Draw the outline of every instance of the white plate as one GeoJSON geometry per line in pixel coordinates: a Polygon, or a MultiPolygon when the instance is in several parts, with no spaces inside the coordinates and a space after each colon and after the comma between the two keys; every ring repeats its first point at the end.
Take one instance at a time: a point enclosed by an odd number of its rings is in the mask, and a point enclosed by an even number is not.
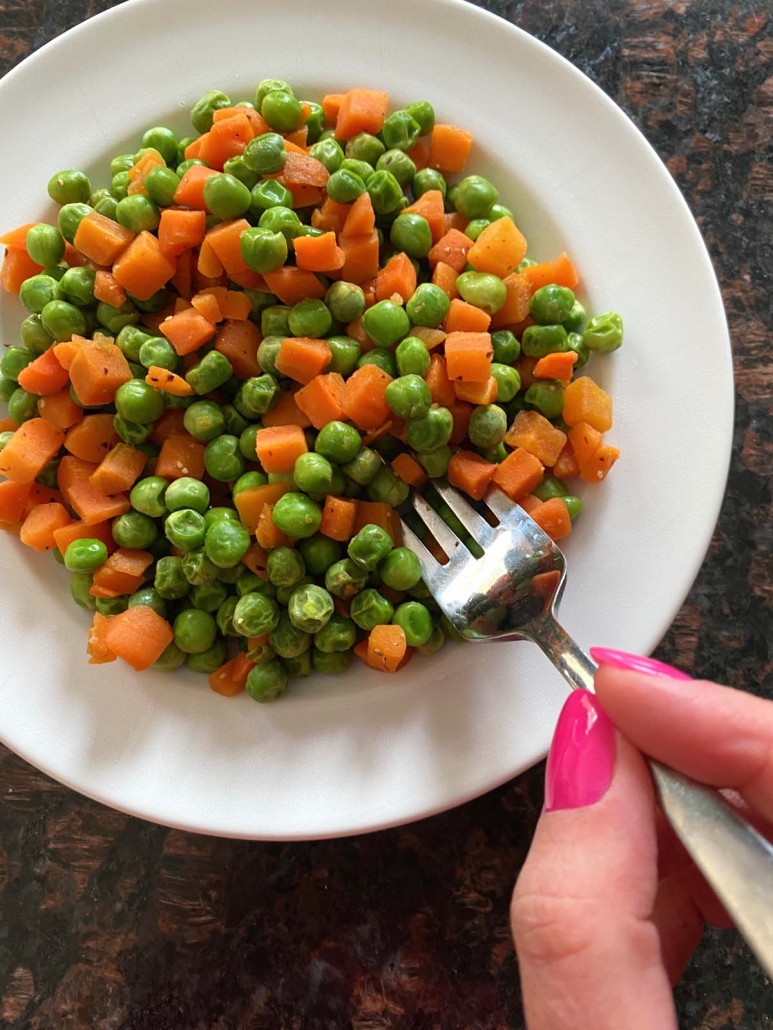
{"type": "MultiPolygon", "coordinates": [[[[609,438],[622,448],[622,459],[604,485],[586,491],[587,507],[568,546],[570,574],[561,619],[579,641],[647,653],[666,630],[700,566],[720,506],[729,458],[733,403],[729,342],[718,287],[696,225],[664,166],[629,120],[598,88],[554,52],[502,20],[456,0],[326,0],[295,0],[290,20],[284,4],[244,0],[132,0],[50,42],[0,83],[0,136],[7,159],[0,163],[3,228],[52,214],[44,194],[47,178],[62,167],[84,168],[103,186],[109,157],[137,147],[142,130],[159,122],[189,132],[186,113],[203,91],[221,87],[235,99],[250,98],[258,79],[285,77],[309,98],[357,85],[385,88],[396,102],[427,98],[440,118],[472,129],[476,143],[468,168],[492,177],[529,240],[529,253],[546,260],[566,248],[580,268],[589,310],[620,310],[627,326],[625,347],[612,357],[594,359],[591,374],[614,394],[617,420],[609,438]]],[[[282,702],[268,706],[214,696],[203,677],[133,673],[124,664],[89,668],[84,656],[87,617],[69,601],[66,573],[5,536],[0,542],[2,581],[0,735],[10,748],[52,776],[95,799],[145,818],[195,831],[246,838],[309,838],[349,834],[394,825],[442,810],[486,791],[535,763],[544,753],[566,688],[534,646],[527,644],[448,647],[434,659],[415,659],[403,675],[388,679],[359,667],[337,682],[321,678],[296,684],[282,702]]],[[[21,308],[2,297],[3,341],[17,339],[21,308]]]]}

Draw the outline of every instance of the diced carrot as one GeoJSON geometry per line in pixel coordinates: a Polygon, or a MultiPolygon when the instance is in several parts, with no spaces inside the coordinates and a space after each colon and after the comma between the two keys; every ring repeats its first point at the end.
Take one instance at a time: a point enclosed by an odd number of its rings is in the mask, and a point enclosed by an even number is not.
{"type": "Polygon", "coordinates": [[[110,619],[105,634],[105,642],[109,650],[125,661],[136,671],[145,670],[155,663],[175,637],[172,628],[168,622],[153,609],[145,605],[134,605],[110,619]]]}
{"type": "Polygon", "coordinates": [[[279,426],[257,430],[255,438],[255,447],[258,460],[266,472],[292,472],[298,457],[308,451],[305,434],[299,426],[279,426]]]}
{"type": "Polygon", "coordinates": [[[527,241],[510,217],[506,216],[494,221],[481,232],[468,254],[468,261],[477,271],[494,274],[503,279],[514,271],[521,262],[526,252],[527,241]]]}
{"type": "Polygon", "coordinates": [[[385,121],[389,96],[381,91],[354,88],[345,94],[340,104],[336,120],[335,135],[338,140],[347,140],[364,131],[376,136],[381,130],[385,121]]]}
{"type": "Polygon", "coordinates": [[[343,266],[345,259],[344,251],[337,245],[335,232],[327,232],[320,236],[301,236],[295,239],[294,248],[297,266],[308,271],[325,273],[338,270],[343,266]]]}
{"type": "Polygon", "coordinates": [[[200,245],[197,262],[197,274],[213,281],[224,276],[224,270],[221,262],[214,250],[209,240],[205,238],[200,245]]]}
{"type": "Polygon", "coordinates": [[[528,281],[530,290],[532,294],[544,285],[555,284],[573,289],[579,284],[579,275],[567,254],[563,252],[554,261],[530,266],[524,269],[522,273],[528,281]]]}
{"type": "Polygon", "coordinates": [[[332,421],[344,419],[344,410],[343,405],[345,385],[342,376],[336,373],[330,373],[317,376],[295,394],[295,401],[299,409],[306,414],[314,427],[319,430],[332,421]]]}
{"type": "Polygon", "coordinates": [[[165,368],[150,365],[144,382],[158,390],[176,397],[191,397],[195,392],[192,386],[182,377],[165,368]]]}
{"type": "Polygon", "coordinates": [[[375,670],[390,673],[396,673],[408,650],[405,633],[401,626],[393,625],[378,625],[370,633],[368,639],[367,661],[369,666],[375,670]]]}
{"type": "Polygon", "coordinates": [[[185,207],[206,211],[206,204],[204,198],[204,186],[208,178],[219,173],[215,169],[193,164],[183,175],[174,195],[175,204],[185,207]]]}
{"type": "Polygon", "coordinates": [[[163,442],[157,461],[155,474],[164,478],[171,479],[186,477],[201,479],[205,473],[204,456],[205,446],[187,435],[171,435],[163,442]]]}
{"type": "Polygon", "coordinates": [[[87,479],[72,484],[67,495],[68,502],[82,520],[91,524],[100,523],[119,516],[127,512],[131,506],[127,497],[121,493],[109,496],[96,489],[87,479]]]}
{"type": "Polygon", "coordinates": [[[89,664],[105,664],[115,661],[117,657],[106,644],[106,633],[112,617],[102,615],[99,611],[95,611],[88,635],[87,642],[87,653],[89,657],[89,664]]]}
{"type": "Polygon", "coordinates": [[[416,271],[408,255],[403,252],[398,252],[390,258],[384,267],[380,269],[376,277],[376,297],[378,301],[389,299],[395,294],[399,295],[402,302],[406,303],[412,296],[416,289],[417,281],[416,271]]]}
{"type": "Polygon", "coordinates": [[[32,483],[46,465],[58,452],[64,441],[64,433],[49,422],[41,418],[34,418],[26,421],[15,431],[13,436],[0,453],[0,473],[10,480],[20,483],[32,483]]]}
{"type": "Polygon", "coordinates": [[[572,377],[573,367],[578,358],[578,354],[574,350],[564,352],[554,352],[546,355],[538,360],[534,367],[533,373],[535,378],[543,378],[557,380],[565,384],[570,383],[572,377]]]}
{"type": "Polygon", "coordinates": [[[160,331],[170,342],[178,354],[182,356],[195,351],[214,336],[216,332],[216,326],[198,313],[193,307],[172,316],[159,325],[160,331]]]}
{"type": "Polygon", "coordinates": [[[111,219],[93,210],[81,220],[74,239],[74,246],[83,255],[99,266],[111,266],[127,248],[135,237],[134,233],[111,219]]]}
{"type": "Polygon", "coordinates": [[[400,546],[402,542],[402,528],[400,518],[396,511],[387,503],[358,500],[354,531],[355,535],[366,525],[376,525],[388,532],[392,539],[394,546],[400,546]]]}
{"type": "Polygon", "coordinates": [[[342,101],[346,94],[328,94],[322,99],[323,114],[325,123],[330,126],[334,125],[338,117],[342,101]]]}
{"type": "Polygon", "coordinates": [[[469,224],[470,220],[459,212],[447,212],[445,216],[445,221],[446,233],[452,229],[456,229],[462,233],[466,233],[466,229],[469,224]]]}
{"type": "Polygon", "coordinates": [[[442,261],[438,261],[435,265],[432,277],[432,282],[443,290],[452,301],[459,296],[456,283],[459,273],[451,266],[442,261]]]}
{"type": "Polygon", "coordinates": [[[127,295],[124,289],[116,281],[114,276],[110,272],[103,270],[98,270],[95,276],[94,297],[99,302],[106,303],[112,307],[119,308],[127,302],[127,295]]]}
{"type": "Polygon", "coordinates": [[[602,433],[586,422],[579,422],[569,430],[568,436],[579,470],[581,474],[594,453],[603,441],[602,433]]]}
{"type": "Polygon", "coordinates": [[[86,482],[97,468],[96,464],[83,461],[70,455],[65,455],[60,461],[57,472],[57,485],[67,503],[70,504],[70,491],[77,483],[86,482]]]}
{"type": "Polygon", "coordinates": [[[491,321],[491,316],[485,311],[460,299],[456,298],[451,301],[450,307],[444,323],[444,327],[447,334],[455,332],[463,332],[484,333],[488,331],[491,321]]]}
{"type": "Polygon", "coordinates": [[[264,548],[263,548],[255,542],[250,545],[248,550],[242,558],[242,564],[255,574],[264,580],[267,580],[267,554],[264,548]]]}
{"type": "Polygon", "coordinates": [[[232,290],[227,290],[224,297],[219,298],[220,307],[223,318],[227,320],[242,322],[246,321],[251,315],[253,308],[249,297],[244,293],[232,290]]]}
{"type": "Polygon", "coordinates": [[[516,368],[519,373],[521,381],[521,387],[524,391],[535,382],[533,371],[538,359],[529,356],[522,353],[516,363],[516,368]]]}
{"type": "Polygon", "coordinates": [[[527,494],[519,499],[518,504],[527,514],[531,515],[543,502],[537,497],[531,494],[527,494]]]}
{"type": "Polygon", "coordinates": [[[403,209],[403,213],[420,215],[428,222],[432,236],[433,244],[437,244],[443,237],[445,232],[444,205],[443,194],[438,190],[429,190],[423,194],[411,205],[403,209]]]}
{"type": "Polygon", "coordinates": [[[269,550],[279,547],[285,547],[292,546],[292,541],[273,521],[274,504],[266,504],[261,513],[255,535],[259,545],[269,550]]]}
{"type": "Polygon", "coordinates": [[[346,330],[346,334],[357,342],[360,346],[363,352],[366,353],[373,349],[374,345],[370,338],[364,330],[362,315],[347,325],[346,330]]]}
{"type": "Polygon", "coordinates": [[[40,417],[62,430],[66,429],[80,421],[84,416],[84,410],[73,401],[68,385],[55,394],[40,398],[37,405],[40,417]]]}
{"type": "Polygon", "coordinates": [[[240,239],[244,231],[250,228],[250,224],[246,219],[242,218],[221,223],[208,231],[204,241],[209,245],[216,255],[226,273],[230,276],[250,270],[241,253],[240,239]]]}
{"type": "Polygon", "coordinates": [[[493,403],[497,397],[497,382],[494,376],[482,382],[470,382],[454,381],[453,386],[456,400],[476,405],[484,405],[493,403]]]}
{"type": "Polygon", "coordinates": [[[620,456],[619,449],[608,444],[602,442],[582,466],[580,473],[581,478],[586,482],[596,484],[604,479],[620,456]]]}
{"type": "Polygon", "coordinates": [[[211,689],[222,696],[229,697],[236,696],[244,691],[245,687],[245,682],[240,682],[236,679],[235,670],[237,661],[237,657],[233,657],[223,665],[209,675],[208,682],[211,689]]]}
{"type": "Polygon", "coordinates": [[[241,114],[247,117],[253,130],[254,136],[258,136],[271,131],[269,126],[258,111],[251,107],[247,107],[243,105],[237,105],[229,108],[222,108],[213,112],[213,125],[229,119],[235,115],[241,114]]]}
{"type": "Polygon", "coordinates": [[[331,231],[340,235],[344,229],[353,205],[349,204],[340,204],[327,197],[320,206],[313,211],[311,217],[312,226],[326,232],[331,231]]]}
{"type": "Polygon", "coordinates": [[[259,523],[261,513],[266,505],[273,505],[286,493],[293,489],[292,484],[288,482],[280,482],[243,490],[236,494],[233,502],[237,509],[241,521],[251,534],[255,532],[259,523]]]}
{"type": "Polygon", "coordinates": [[[291,132],[283,134],[286,144],[296,145],[305,151],[308,141],[308,126],[302,125],[301,127],[291,132]]]}
{"type": "Polygon", "coordinates": [[[536,488],[542,480],[544,471],[541,462],[533,455],[521,447],[510,453],[500,464],[496,466],[492,478],[493,482],[501,488],[511,499],[516,501],[536,488]]]}
{"type": "Polygon", "coordinates": [[[160,153],[153,148],[147,148],[143,154],[128,171],[130,183],[128,189],[128,195],[148,194],[144,183],[150,172],[157,168],[166,167],[166,162],[160,153]]]}
{"type": "Polygon", "coordinates": [[[162,251],[158,239],[151,232],[143,231],[135,238],[113,265],[113,274],[117,282],[136,298],[142,301],[147,300],[164,287],[176,272],[176,262],[162,251]]]}
{"type": "Polygon", "coordinates": [[[484,382],[489,378],[493,359],[493,348],[490,334],[486,332],[452,332],[445,339],[445,355],[449,379],[467,382],[484,382]]]}
{"type": "Polygon", "coordinates": [[[269,289],[282,303],[291,306],[306,298],[323,299],[326,292],[325,288],[315,274],[295,267],[285,265],[273,272],[265,273],[264,278],[269,289]]]}
{"type": "Polygon", "coordinates": [[[118,596],[125,593],[132,593],[141,585],[147,570],[153,563],[153,556],[148,551],[119,548],[94,572],[93,582],[96,587],[118,592],[118,596]]]}
{"type": "MultiPolygon", "coordinates": [[[[72,359],[69,370],[70,380],[78,398],[85,405],[94,406],[112,403],[119,387],[133,377],[127,361],[120,349],[111,339],[95,333],[94,340],[82,340],[72,359]]],[[[59,359],[59,350],[57,346],[56,353],[59,359]]]]}
{"type": "Polygon", "coordinates": [[[308,428],[312,424],[308,416],[299,407],[296,400],[297,394],[290,391],[281,392],[278,400],[271,409],[262,416],[261,420],[264,427],[287,426],[293,425],[308,428]]]}
{"type": "Polygon", "coordinates": [[[102,460],[97,469],[90,477],[90,482],[96,489],[105,494],[110,495],[126,491],[130,489],[141,475],[147,462],[147,456],[142,452],[120,441],[113,448],[102,460]]]}
{"type": "Polygon", "coordinates": [[[341,236],[339,243],[345,254],[345,263],[339,272],[342,280],[359,284],[375,277],[378,272],[379,250],[379,238],[375,229],[371,234],[347,237],[341,236]]]}
{"type": "Polygon", "coordinates": [[[166,409],[155,423],[150,437],[151,441],[159,446],[163,444],[169,436],[176,435],[188,435],[184,427],[184,410],[176,409],[166,409]]]}
{"type": "Polygon", "coordinates": [[[553,474],[560,479],[565,480],[578,476],[580,471],[571,444],[568,439],[553,467],[553,474]]]}
{"type": "Polygon", "coordinates": [[[20,536],[21,542],[39,552],[53,550],[56,545],[53,531],[69,524],[72,520],[63,504],[55,502],[36,505],[26,517],[21,527],[20,536]]]}
{"type": "MultiPolygon", "coordinates": [[[[265,178],[275,178],[283,184],[291,192],[293,199],[292,208],[297,209],[319,205],[323,200],[325,196],[325,190],[321,187],[317,187],[285,182],[282,174],[274,174],[265,178]]],[[[286,142],[286,146],[289,151],[291,145],[286,142]]]]}
{"type": "Polygon", "coordinates": [[[430,267],[434,269],[440,261],[452,268],[460,275],[464,270],[467,264],[467,254],[474,243],[464,233],[455,228],[451,228],[436,242],[430,251],[428,256],[430,267]]]}
{"type": "Polygon", "coordinates": [[[472,137],[470,133],[456,126],[448,124],[436,124],[433,129],[430,141],[429,166],[446,173],[459,173],[463,171],[472,145],[472,137]]]}
{"type": "Polygon", "coordinates": [[[425,472],[414,458],[410,455],[406,453],[401,453],[394,458],[391,463],[394,473],[407,484],[415,488],[419,488],[425,484],[427,479],[425,472]]]}
{"type": "Polygon", "coordinates": [[[110,521],[94,524],[88,524],[81,521],[73,521],[67,525],[55,530],[54,535],[55,545],[63,555],[72,542],[83,539],[96,539],[104,543],[109,553],[117,549],[112,534],[112,527],[110,521]]]}
{"type": "Polygon", "coordinates": [[[425,343],[426,347],[430,351],[444,343],[447,335],[443,330],[428,327],[414,326],[411,330],[411,335],[421,340],[425,343]]]}
{"type": "Polygon", "coordinates": [[[158,232],[159,243],[163,252],[171,256],[177,256],[199,245],[203,242],[206,232],[206,213],[203,209],[197,210],[186,210],[175,208],[166,208],[162,210],[158,232]]]}
{"type": "Polygon", "coordinates": [[[528,514],[555,542],[571,534],[572,524],[564,498],[554,497],[542,503],[528,514]]]}
{"type": "Polygon", "coordinates": [[[458,445],[462,443],[467,435],[473,409],[472,404],[457,399],[453,403],[448,406],[453,419],[453,431],[449,442],[454,445],[458,445]]]}
{"type": "Polygon", "coordinates": [[[466,493],[474,499],[481,500],[484,496],[498,466],[487,461],[479,455],[471,451],[461,450],[453,455],[449,463],[447,475],[449,483],[466,493]]]}
{"type": "Polygon", "coordinates": [[[318,187],[324,187],[329,179],[330,174],[321,162],[305,153],[301,149],[300,153],[291,151],[287,153],[285,164],[282,170],[283,181],[289,186],[294,185],[302,185],[318,187]]]}
{"type": "Polygon", "coordinates": [[[0,235],[0,244],[10,250],[14,250],[25,251],[27,237],[29,230],[41,223],[35,222],[24,224],[4,234],[0,235]]]}
{"type": "Polygon", "coordinates": [[[392,381],[392,377],[375,365],[365,365],[354,372],[345,383],[343,407],[346,417],[355,423],[361,431],[376,429],[385,421],[390,411],[385,395],[386,388],[392,381]]]}
{"type": "Polygon", "coordinates": [[[417,171],[428,167],[429,161],[429,148],[420,138],[410,150],[406,152],[416,166],[417,171]]]}
{"type": "Polygon", "coordinates": [[[228,118],[214,121],[211,129],[204,138],[201,147],[199,156],[209,167],[222,171],[225,162],[231,158],[242,154],[249,142],[253,139],[255,134],[249,119],[244,112],[240,111],[228,118]]]}
{"type": "Polygon", "coordinates": [[[0,419],[0,432],[15,431],[20,425],[10,416],[6,416],[0,419]]]}
{"type": "Polygon", "coordinates": [[[568,425],[573,426],[581,422],[587,423],[600,432],[605,432],[612,427],[612,397],[587,376],[582,376],[569,384],[564,390],[564,407],[563,416],[568,425]]]}
{"type": "Polygon", "coordinates": [[[276,370],[300,383],[307,384],[316,376],[323,372],[332,359],[332,354],[326,340],[300,337],[288,337],[283,340],[275,361],[276,370]]]}
{"type": "Polygon", "coordinates": [[[430,366],[425,378],[430,390],[433,402],[442,406],[449,406],[457,399],[454,386],[448,376],[446,359],[441,354],[433,353],[430,358],[430,366]]]}
{"type": "Polygon", "coordinates": [[[51,347],[36,358],[19,373],[18,378],[19,385],[29,392],[41,396],[49,396],[59,392],[69,381],[69,376],[67,370],[63,369],[56,357],[51,347]]]}
{"type": "Polygon", "coordinates": [[[529,314],[529,305],[532,292],[527,278],[524,273],[512,273],[503,280],[507,293],[504,305],[492,318],[491,329],[495,330],[507,326],[514,326],[524,320],[529,314]]]}
{"type": "Polygon", "coordinates": [[[397,427],[398,423],[404,429],[404,421],[396,418],[389,418],[379,427],[362,435],[362,446],[370,446],[377,441],[388,435],[392,435],[399,439],[400,431],[397,427]]]}
{"type": "Polygon", "coordinates": [[[30,495],[31,483],[19,483],[8,480],[0,482],[0,523],[4,526],[17,525],[22,522],[27,502],[30,495]]]}
{"type": "Polygon", "coordinates": [[[345,237],[369,235],[375,230],[375,214],[370,195],[366,192],[356,199],[350,207],[343,227],[338,232],[345,237]]]}
{"type": "Polygon", "coordinates": [[[224,293],[228,292],[222,286],[195,294],[190,301],[192,307],[211,323],[217,323],[223,320],[223,316],[218,297],[214,290],[224,293]]]}
{"type": "Polygon", "coordinates": [[[505,436],[505,442],[512,448],[523,448],[538,458],[543,465],[552,467],[558,458],[567,440],[566,434],[555,426],[538,411],[523,410],[518,412],[512,425],[505,436]]]}
{"type": "Polygon", "coordinates": [[[0,271],[0,284],[7,293],[19,294],[23,283],[29,278],[43,271],[43,267],[32,261],[25,250],[8,249],[5,253],[0,271]]]}
{"type": "Polygon", "coordinates": [[[185,160],[198,159],[199,157],[204,138],[206,134],[206,133],[192,140],[186,147],[184,151],[185,160]]]}
{"type": "Polygon", "coordinates": [[[215,343],[215,349],[225,356],[231,364],[235,375],[243,380],[260,375],[261,370],[257,357],[257,351],[262,339],[260,332],[253,322],[245,320],[235,321],[229,320],[219,329],[215,343]]]}
{"type": "Polygon", "coordinates": [[[348,542],[354,534],[354,529],[357,512],[357,502],[347,498],[328,495],[325,500],[320,527],[321,534],[329,538],[342,542],[348,542]]]}
{"type": "Polygon", "coordinates": [[[118,437],[113,424],[114,418],[112,414],[95,414],[86,416],[80,422],[68,430],[64,442],[64,447],[76,457],[84,461],[95,463],[100,463],[110,451],[117,441],[118,437]]]}
{"type": "Polygon", "coordinates": [[[69,340],[60,343],[56,343],[50,348],[63,368],[69,371],[73,361],[81,346],[85,342],[84,338],[76,335],[69,340]]]}

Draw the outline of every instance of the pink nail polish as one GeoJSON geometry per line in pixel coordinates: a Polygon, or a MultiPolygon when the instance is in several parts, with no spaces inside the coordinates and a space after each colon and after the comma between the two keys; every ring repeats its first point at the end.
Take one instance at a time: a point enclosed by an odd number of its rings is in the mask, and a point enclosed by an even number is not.
{"type": "Polygon", "coordinates": [[[547,811],[574,809],[591,805],[599,801],[606,793],[612,781],[616,751],[615,728],[593,695],[577,689],[567,699],[559,717],[547,761],[545,793],[545,806],[547,811]]]}
{"type": "Polygon", "coordinates": [[[590,649],[590,655],[599,666],[605,665],[626,671],[631,671],[655,676],[680,680],[690,680],[692,677],[671,666],[651,658],[639,656],[616,650],[596,647],[590,649]]]}

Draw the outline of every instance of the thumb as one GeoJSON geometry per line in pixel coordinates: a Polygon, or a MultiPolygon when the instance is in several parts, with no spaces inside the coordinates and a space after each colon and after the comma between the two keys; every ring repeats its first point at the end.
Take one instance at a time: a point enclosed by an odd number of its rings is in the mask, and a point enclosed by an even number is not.
{"type": "Polygon", "coordinates": [[[520,968],[528,1030],[563,1030],[567,1027],[592,1027],[597,1030],[669,1030],[677,1025],[668,977],[663,967],[659,935],[650,918],[657,890],[657,852],[652,785],[642,757],[617,732],[593,695],[578,690],[569,696],[560,715],[548,759],[546,777],[546,803],[530,852],[516,885],[511,910],[512,927],[520,968]]]}

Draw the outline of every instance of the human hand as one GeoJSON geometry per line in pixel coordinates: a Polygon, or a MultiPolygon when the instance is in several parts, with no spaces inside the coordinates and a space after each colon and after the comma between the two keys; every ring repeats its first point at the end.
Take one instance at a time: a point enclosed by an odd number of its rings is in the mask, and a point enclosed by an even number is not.
{"type": "Polygon", "coordinates": [[[773,838],[773,703],[714,683],[693,680],[663,663],[602,649],[592,652],[600,667],[595,679],[596,696],[577,690],[569,696],[559,718],[547,763],[544,811],[513,895],[511,922],[521,975],[528,1030],[582,1030],[677,1030],[671,990],[700,940],[706,921],[718,926],[732,925],[724,910],[659,811],[643,753],[706,784],[739,792],[733,799],[760,831],[773,838]]]}

